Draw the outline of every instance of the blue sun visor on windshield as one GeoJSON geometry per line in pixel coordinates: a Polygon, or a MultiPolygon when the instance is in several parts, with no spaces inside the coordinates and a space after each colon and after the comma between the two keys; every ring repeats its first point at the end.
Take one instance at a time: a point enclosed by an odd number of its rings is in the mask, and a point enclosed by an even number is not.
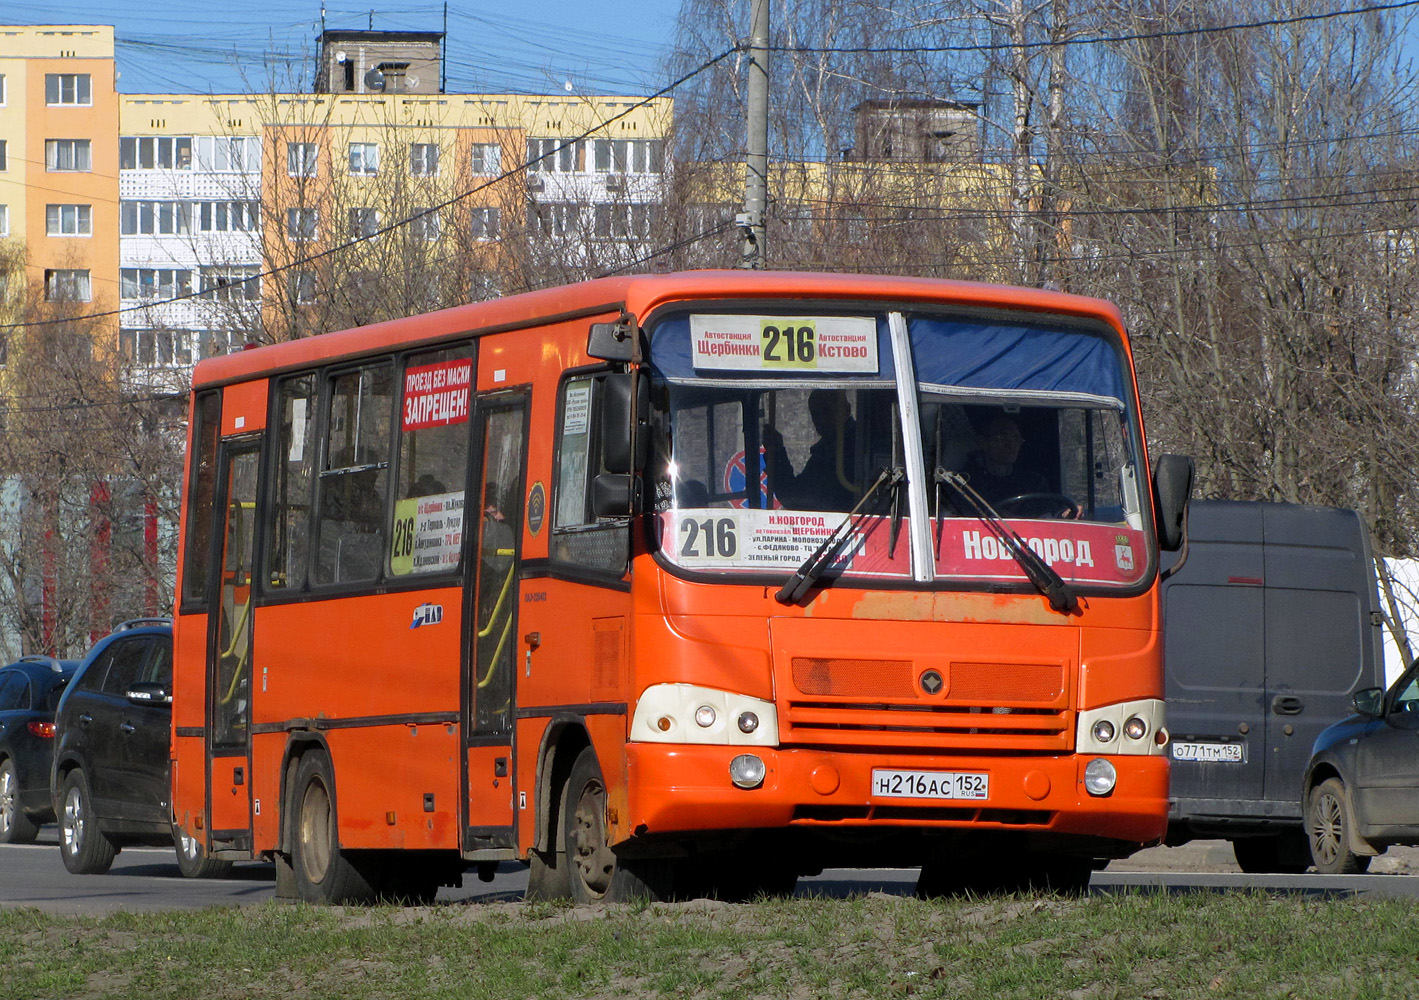
{"type": "Polygon", "coordinates": [[[1076,395],[1111,398],[1122,406],[1126,397],[1122,359],[1118,348],[1106,338],[1079,329],[933,317],[913,317],[908,320],[917,378],[924,385],[965,389],[1011,391],[1053,396],[1076,395]]]}

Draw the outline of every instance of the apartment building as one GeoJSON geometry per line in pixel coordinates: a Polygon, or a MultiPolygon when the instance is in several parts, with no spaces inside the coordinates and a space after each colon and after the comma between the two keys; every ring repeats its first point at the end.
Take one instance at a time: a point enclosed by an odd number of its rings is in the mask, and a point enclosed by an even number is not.
{"type": "Polygon", "coordinates": [[[412,312],[525,287],[551,266],[609,267],[641,254],[665,187],[664,140],[673,111],[668,98],[646,103],[634,96],[450,94],[441,91],[442,34],[425,32],[327,31],[317,48],[317,93],[243,94],[117,94],[113,30],[107,26],[0,26],[0,249],[23,254],[25,282],[8,281],[0,306],[39,299],[85,303],[87,312],[107,314],[99,327],[134,389],[177,389],[199,359],[255,342],[326,330],[330,298],[357,289],[366,295],[411,273],[427,276],[430,262],[462,262],[456,289],[411,281],[398,306],[412,312]]]}
{"type": "Polygon", "coordinates": [[[118,304],[118,151],[115,130],[118,112],[112,27],[104,26],[0,26],[0,247],[5,250],[4,291],[0,298],[0,318],[11,318],[20,301],[88,304],[87,312],[102,312],[118,304]]]}

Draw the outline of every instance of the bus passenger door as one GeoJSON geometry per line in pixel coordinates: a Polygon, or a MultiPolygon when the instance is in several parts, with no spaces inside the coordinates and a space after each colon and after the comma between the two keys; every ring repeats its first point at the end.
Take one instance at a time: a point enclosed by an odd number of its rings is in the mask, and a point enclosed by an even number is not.
{"type": "Polygon", "coordinates": [[[219,571],[216,575],[215,611],[210,618],[207,675],[208,804],[210,839],[238,849],[251,848],[250,721],[254,543],[260,448],[258,441],[223,442],[219,464],[219,571]]]}
{"type": "Polygon", "coordinates": [[[478,530],[472,562],[471,606],[463,619],[468,623],[464,707],[468,801],[466,814],[465,849],[515,847],[515,795],[512,747],[518,651],[519,549],[522,528],[527,429],[527,403],[525,394],[500,394],[479,399],[476,429],[482,468],[471,496],[478,504],[478,530]]]}

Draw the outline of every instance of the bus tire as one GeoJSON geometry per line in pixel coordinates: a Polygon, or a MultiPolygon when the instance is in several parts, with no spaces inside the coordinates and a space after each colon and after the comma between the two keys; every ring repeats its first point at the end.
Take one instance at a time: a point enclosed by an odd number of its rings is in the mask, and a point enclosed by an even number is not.
{"type": "Polygon", "coordinates": [[[562,843],[571,897],[577,903],[623,902],[640,899],[653,901],[674,898],[678,865],[671,859],[635,859],[619,857],[609,844],[606,817],[606,791],[602,774],[593,749],[586,746],[576,759],[565,786],[562,804],[562,843]]]}
{"type": "Polygon", "coordinates": [[[109,870],[118,851],[115,845],[98,827],[92,811],[90,794],[86,779],[81,769],[75,768],[67,774],[61,787],[59,822],[61,857],[67,870],[74,874],[103,874],[109,870]]]}
{"type": "Polygon", "coordinates": [[[553,832],[553,839],[558,849],[546,852],[532,849],[529,859],[528,884],[523,898],[528,901],[552,901],[572,898],[572,889],[569,877],[567,856],[561,848],[563,838],[560,827],[564,824],[559,822],[557,830],[553,832]]]}
{"type": "Polygon", "coordinates": [[[232,869],[232,862],[209,858],[197,839],[186,835],[175,823],[173,829],[174,847],[180,872],[183,877],[205,879],[226,877],[232,869]]]}
{"type": "Polygon", "coordinates": [[[340,848],[332,766],[324,752],[311,751],[303,756],[297,769],[291,800],[293,823],[292,864],[298,898],[306,902],[320,904],[362,903],[374,899],[375,891],[370,881],[351,860],[350,853],[340,848]]]}

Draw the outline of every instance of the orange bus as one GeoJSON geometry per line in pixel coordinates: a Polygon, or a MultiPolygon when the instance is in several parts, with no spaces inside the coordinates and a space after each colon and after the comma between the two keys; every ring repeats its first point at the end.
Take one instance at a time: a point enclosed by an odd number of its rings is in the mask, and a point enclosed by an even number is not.
{"type": "Polygon", "coordinates": [[[1102,301],[1042,291],[921,279],[749,271],[711,271],[595,280],[204,360],[194,374],[174,639],[174,826],[214,859],[274,859],[279,893],[321,903],[391,895],[424,900],[474,867],[485,878],[502,861],[529,863],[529,896],[586,900],[782,892],[825,866],[921,867],[920,894],[1013,881],[1077,887],[1098,863],[1161,841],[1169,790],[1158,606],[1158,550],[1182,545],[1191,460],[1164,455],[1150,480],[1129,345],[1118,311],[1102,301]]]}

